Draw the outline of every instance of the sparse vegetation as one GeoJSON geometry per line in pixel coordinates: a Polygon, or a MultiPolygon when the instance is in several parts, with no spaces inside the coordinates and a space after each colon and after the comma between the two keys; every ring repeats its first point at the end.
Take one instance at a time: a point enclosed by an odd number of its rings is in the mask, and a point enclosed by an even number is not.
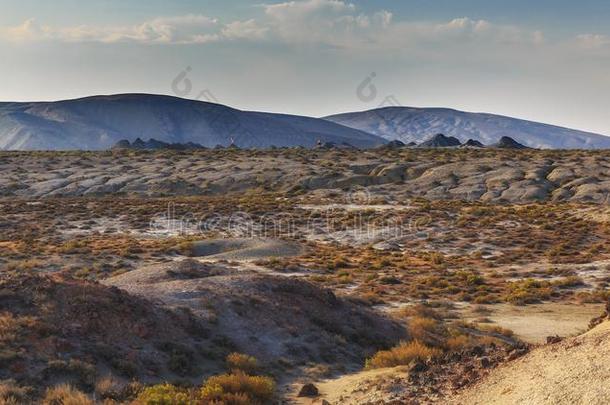
{"type": "Polygon", "coordinates": [[[277,397],[273,376],[329,376],[365,362],[368,369],[442,361],[449,369],[454,358],[483,349],[485,358],[521,345],[515,333],[502,327],[497,308],[524,309],[560,303],[605,303],[610,297],[605,261],[610,258],[610,228],[606,210],[579,184],[602,186],[610,177],[603,171],[589,177],[585,167],[605,168],[610,161],[604,153],[524,151],[517,154],[494,150],[383,150],[367,152],[343,150],[316,151],[280,148],[268,151],[228,150],[92,153],[0,153],[7,181],[0,183],[3,213],[0,251],[0,378],[14,378],[0,383],[0,402],[21,403],[47,401],[110,401],[141,404],[266,403],[277,397]],[[297,245],[298,253],[242,260],[238,255],[182,271],[159,271],[154,279],[131,289],[111,281],[149,266],[169,266],[195,254],[197,240],[240,237],[227,231],[233,213],[246,215],[255,235],[297,245]],[[144,183],[132,179],[122,189],[90,195],[62,195],[29,196],[29,188],[40,184],[41,170],[58,175],[87,168],[86,174],[102,170],[107,177],[173,167],[165,178],[144,183]],[[549,182],[550,192],[537,187],[541,158],[554,168],[568,167],[575,174],[549,182]],[[191,298],[165,306],[159,293],[152,303],[146,299],[155,283],[178,286],[171,297],[191,298]],[[281,337],[281,355],[252,357],[276,329],[281,337]],[[164,228],[168,208],[176,219],[186,218],[198,228],[195,234],[164,228]],[[364,202],[346,200],[354,181],[370,192],[364,202]],[[246,319],[261,323],[261,328],[225,329],[227,320],[246,319]],[[487,195],[462,193],[456,186],[475,187],[482,178],[487,195]],[[395,327],[376,332],[376,322],[395,327]],[[523,193],[521,182],[531,185],[531,194],[523,193]],[[56,387],[58,375],[69,384],[56,387]],[[358,232],[358,223],[366,223],[366,232],[358,232]],[[234,340],[235,329],[247,334],[234,340]],[[128,293],[96,282],[117,285],[128,293]],[[396,181],[385,173],[396,169],[396,181]],[[153,383],[144,389],[138,381],[153,383]]]}
{"type": "Polygon", "coordinates": [[[213,402],[245,404],[265,404],[270,402],[275,393],[275,383],[271,378],[260,376],[252,376],[241,372],[226,374],[212,377],[207,380],[201,389],[201,396],[203,400],[213,402]]]}
{"type": "Polygon", "coordinates": [[[393,367],[403,365],[408,365],[415,361],[424,361],[441,355],[442,351],[439,349],[429,347],[418,341],[413,341],[411,342],[404,342],[396,347],[386,351],[381,351],[376,354],[366,362],[366,368],[374,368],[393,367]]]}
{"type": "Polygon", "coordinates": [[[60,385],[47,389],[44,397],[42,401],[42,405],[93,405],[94,403],[90,397],[69,385],[60,385]]]}

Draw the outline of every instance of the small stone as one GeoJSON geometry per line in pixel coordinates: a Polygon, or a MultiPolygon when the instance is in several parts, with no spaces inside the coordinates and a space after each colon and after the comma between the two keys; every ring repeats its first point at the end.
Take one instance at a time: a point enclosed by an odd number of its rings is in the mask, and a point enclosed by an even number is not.
{"type": "Polygon", "coordinates": [[[410,371],[414,373],[420,373],[425,371],[429,368],[428,367],[425,363],[421,361],[417,361],[411,368],[410,371]]]}
{"type": "Polygon", "coordinates": [[[489,368],[491,366],[491,362],[488,357],[484,357],[480,359],[480,364],[482,368],[489,368]]]}
{"type": "Polygon", "coordinates": [[[317,387],[313,384],[309,383],[303,386],[299,392],[298,397],[315,397],[319,395],[319,391],[317,387]]]}
{"type": "Polygon", "coordinates": [[[471,353],[474,356],[480,356],[484,354],[485,352],[484,348],[481,346],[476,346],[472,348],[471,353]]]}

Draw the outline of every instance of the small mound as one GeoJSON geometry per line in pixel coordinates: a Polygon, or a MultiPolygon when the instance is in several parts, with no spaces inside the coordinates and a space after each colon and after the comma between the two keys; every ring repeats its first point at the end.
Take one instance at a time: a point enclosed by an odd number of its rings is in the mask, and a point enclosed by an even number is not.
{"type": "Polygon", "coordinates": [[[191,378],[198,380],[204,376],[222,369],[222,357],[226,352],[219,353],[216,360],[210,354],[215,344],[207,339],[208,326],[187,311],[173,311],[153,305],[148,301],[128,294],[116,288],[68,278],[59,275],[5,274],[0,275],[0,380],[12,379],[24,386],[32,386],[40,395],[46,387],[68,383],[88,392],[92,391],[97,380],[109,376],[125,383],[130,381],[155,382],[183,378],[191,378]]]}
{"type": "Polygon", "coordinates": [[[184,259],[186,260],[149,266],[113,277],[113,283],[117,283],[122,285],[133,284],[150,284],[180,280],[189,280],[230,274],[236,271],[230,268],[219,265],[206,263],[202,263],[192,259],[184,259]]]}
{"type": "Polygon", "coordinates": [[[232,239],[218,239],[199,241],[194,243],[192,249],[192,256],[197,257],[203,257],[220,260],[237,260],[245,261],[276,257],[290,257],[299,255],[302,251],[301,247],[295,243],[274,239],[252,238],[234,238],[232,239]]]}
{"type": "Polygon", "coordinates": [[[403,329],[397,323],[362,305],[336,296],[331,292],[299,278],[282,277],[240,272],[194,279],[174,278],[169,280],[166,276],[177,264],[171,263],[163,266],[149,267],[106,280],[105,283],[121,288],[132,294],[159,302],[169,308],[188,308],[200,319],[214,323],[214,333],[228,337],[238,351],[256,356],[265,363],[287,372],[295,371],[309,364],[323,364],[331,367],[361,367],[365,359],[380,349],[390,347],[404,336],[403,329]]]}
{"type": "Polygon", "coordinates": [[[580,336],[538,348],[520,359],[502,366],[495,370],[487,377],[455,397],[451,402],[457,404],[567,404],[607,404],[610,397],[610,387],[607,383],[610,373],[610,321],[605,321],[588,332],[580,336]]]}

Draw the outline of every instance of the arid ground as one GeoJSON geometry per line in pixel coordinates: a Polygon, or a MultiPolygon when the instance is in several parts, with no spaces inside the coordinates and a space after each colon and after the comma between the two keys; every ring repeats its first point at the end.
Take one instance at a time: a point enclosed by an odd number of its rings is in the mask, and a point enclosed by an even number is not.
{"type": "MultiPolygon", "coordinates": [[[[511,363],[533,361],[547,343],[587,332],[590,320],[602,314],[610,292],[610,154],[606,151],[468,150],[381,149],[371,150],[310,150],[294,148],[259,151],[231,149],[191,151],[26,152],[0,153],[0,271],[0,400],[24,403],[81,395],[81,400],[114,403],[152,403],[161,396],[177,403],[328,403],[333,404],[444,403],[459,393],[467,404],[482,380],[498,367],[507,375],[516,375],[511,363]]],[[[503,388],[497,376],[483,397],[490,399],[503,388]]]]}

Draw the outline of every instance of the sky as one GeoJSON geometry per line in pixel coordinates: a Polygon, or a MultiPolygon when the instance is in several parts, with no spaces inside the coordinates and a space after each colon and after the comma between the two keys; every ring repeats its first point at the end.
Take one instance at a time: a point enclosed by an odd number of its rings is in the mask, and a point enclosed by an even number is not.
{"type": "Polygon", "coordinates": [[[391,105],[455,108],[468,111],[496,113],[610,135],[610,3],[606,0],[516,0],[510,1],[488,0],[297,0],[291,1],[195,0],[0,0],[0,101],[50,101],[94,95],[137,92],[163,94],[216,102],[244,109],[319,116],[391,105]]]}

